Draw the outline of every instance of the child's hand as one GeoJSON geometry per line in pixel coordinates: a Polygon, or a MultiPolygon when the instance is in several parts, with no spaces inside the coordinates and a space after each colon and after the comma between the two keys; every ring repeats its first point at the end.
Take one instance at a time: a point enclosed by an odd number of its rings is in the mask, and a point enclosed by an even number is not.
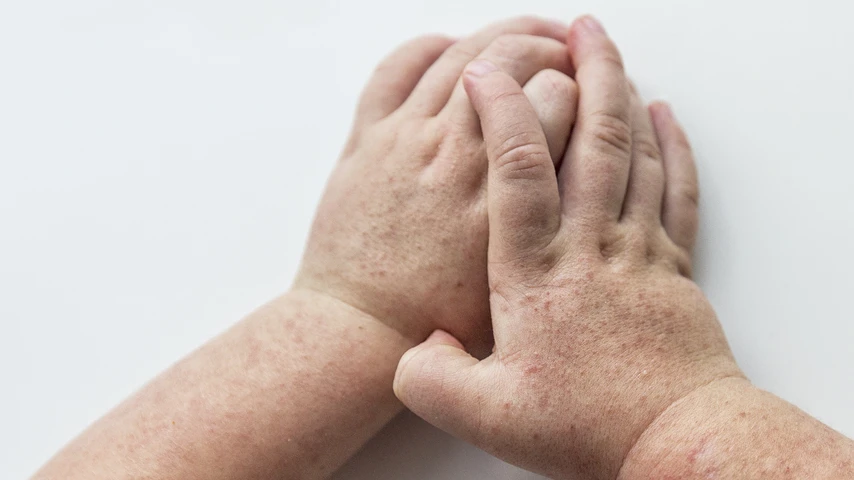
{"type": "Polygon", "coordinates": [[[471,347],[487,351],[490,339],[486,256],[487,242],[486,187],[487,160],[479,120],[459,79],[465,65],[476,57],[487,59],[505,69],[523,88],[536,110],[553,159],[562,158],[575,114],[577,94],[575,83],[564,73],[571,69],[565,43],[568,27],[549,21],[526,18],[501,22],[459,42],[436,36],[420,38],[401,47],[381,64],[363,95],[351,137],[319,207],[301,269],[294,287],[316,290],[350,304],[388,324],[418,343],[437,327],[448,331],[471,347]]]}
{"type": "Polygon", "coordinates": [[[522,467],[558,478],[616,478],[625,456],[650,423],[673,403],[698,388],[727,377],[741,377],[711,306],[690,278],[690,251],[697,231],[696,174],[687,140],[664,104],[645,109],[627,81],[615,46],[592,19],[582,19],[572,27],[569,44],[580,92],[577,122],[560,173],[556,178],[546,139],[534,110],[515,80],[493,64],[472,62],[464,75],[465,87],[481,120],[489,161],[488,205],[489,221],[488,278],[496,348],[493,355],[482,362],[468,355],[451,335],[439,331],[401,358],[395,382],[396,395],[412,410],[430,422],[522,467]]]}

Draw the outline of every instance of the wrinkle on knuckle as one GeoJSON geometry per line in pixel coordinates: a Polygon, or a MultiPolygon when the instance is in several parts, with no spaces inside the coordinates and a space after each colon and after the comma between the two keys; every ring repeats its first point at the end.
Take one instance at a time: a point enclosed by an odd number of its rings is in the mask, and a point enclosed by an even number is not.
{"type": "MultiPolygon", "coordinates": [[[[612,69],[616,70],[619,72],[624,72],[624,65],[621,56],[612,42],[608,47],[604,49],[597,57],[597,61],[598,61],[612,69]]],[[[627,89],[628,87],[628,80],[627,82],[627,89]]]]}
{"type": "Polygon", "coordinates": [[[540,144],[528,144],[518,145],[506,151],[498,158],[497,163],[498,168],[504,172],[505,176],[510,176],[519,178],[524,177],[534,176],[538,177],[544,170],[546,162],[545,163],[544,158],[548,157],[548,162],[551,166],[551,158],[547,150],[540,144]]]}
{"type": "Polygon", "coordinates": [[[495,39],[490,45],[484,55],[494,55],[511,61],[527,57],[534,52],[534,48],[533,42],[530,36],[518,34],[503,34],[495,39]]]}
{"type": "Polygon", "coordinates": [[[632,150],[632,133],[630,125],[626,118],[620,115],[604,110],[590,114],[588,121],[589,125],[588,131],[591,141],[599,148],[609,153],[625,156],[630,155],[632,150]]]}
{"type": "Polygon", "coordinates": [[[661,160],[661,153],[657,142],[649,133],[643,133],[641,134],[635,134],[632,141],[633,145],[633,150],[638,154],[657,162],[661,160]]]}
{"type": "Polygon", "coordinates": [[[445,51],[443,55],[448,57],[454,61],[460,63],[466,63],[478,56],[481,52],[480,48],[467,42],[457,42],[445,51]]]}
{"type": "MultiPolygon", "coordinates": [[[[527,102],[527,98],[521,89],[505,90],[498,90],[492,93],[489,98],[489,102],[494,105],[515,104],[520,99],[527,102]]],[[[511,113],[509,112],[501,112],[504,113],[511,113]]]]}
{"type": "Polygon", "coordinates": [[[686,183],[677,184],[670,187],[670,195],[680,204],[695,208],[699,207],[700,198],[700,194],[698,186],[692,183],[686,183]]]}
{"type": "Polygon", "coordinates": [[[493,150],[494,163],[497,168],[507,173],[531,171],[538,170],[544,167],[546,159],[551,166],[551,158],[547,148],[539,140],[535,132],[525,130],[511,135],[493,150]]]}

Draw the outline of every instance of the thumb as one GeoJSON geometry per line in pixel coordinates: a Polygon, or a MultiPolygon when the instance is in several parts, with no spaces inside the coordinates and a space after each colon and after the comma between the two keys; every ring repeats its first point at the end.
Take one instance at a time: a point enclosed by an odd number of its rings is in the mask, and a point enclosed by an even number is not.
{"type": "MultiPolygon", "coordinates": [[[[545,134],[534,108],[515,79],[487,61],[477,59],[468,65],[463,77],[463,82],[471,102],[479,117],[489,163],[487,196],[490,231],[490,256],[496,254],[499,258],[518,258],[519,254],[540,249],[552,239],[560,225],[561,210],[556,173],[545,134]]],[[[556,108],[571,109],[571,104],[556,108]]]]}
{"type": "Polygon", "coordinates": [[[487,417],[484,402],[488,400],[489,391],[482,380],[479,361],[467,353],[457,339],[442,330],[436,330],[422,343],[408,350],[402,357],[398,365],[394,381],[394,392],[405,406],[431,424],[464,440],[475,441],[484,428],[483,419],[487,417]]]}

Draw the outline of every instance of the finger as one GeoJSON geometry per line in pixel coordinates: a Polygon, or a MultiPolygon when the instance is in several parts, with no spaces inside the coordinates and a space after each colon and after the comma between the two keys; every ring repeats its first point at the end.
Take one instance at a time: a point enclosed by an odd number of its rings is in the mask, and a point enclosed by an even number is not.
{"type": "MultiPolygon", "coordinates": [[[[543,70],[550,69],[566,73],[571,70],[570,60],[566,50],[566,44],[553,39],[526,35],[502,35],[494,40],[477,58],[492,63],[500,70],[508,74],[521,85],[525,85],[534,75],[543,70]]],[[[450,99],[439,115],[453,117],[455,124],[467,125],[472,132],[479,130],[478,115],[472,110],[470,102],[461,80],[455,88],[450,99]]]]}
{"type": "Polygon", "coordinates": [[[445,331],[437,330],[424,342],[406,352],[402,357],[398,365],[393,386],[396,395],[406,407],[435,426],[465,440],[474,441],[478,438],[483,427],[484,397],[490,390],[486,386],[485,377],[477,370],[478,360],[466,353],[459,341],[445,331]]]}
{"type": "Polygon", "coordinates": [[[571,129],[575,120],[578,96],[578,90],[574,80],[565,74],[556,70],[546,69],[534,75],[522,89],[531,103],[545,134],[552,160],[558,166],[564,154],[571,129]]]}
{"type": "Polygon", "coordinates": [[[429,35],[410,40],[393,52],[378,65],[363,92],[357,112],[357,122],[375,122],[387,116],[403,104],[429,67],[436,61],[443,52],[456,41],[452,38],[436,35],[429,35]]]}
{"type": "Polygon", "coordinates": [[[664,189],[664,169],[658,142],[649,112],[643,103],[637,92],[633,90],[631,106],[632,112],[632,153],[629,182],[623,209],[623,220],[633,223],[646,229],[660,228],[661,222],[661,208],[664,189]]]}
{"type": "Polygon", "coordinates": [[[699,221],[698,213],[699,187],[696,166],[688,138],[676,120],[670,107],[666,103],[657,102],[650,105],[649,109],[662,152],[665,177],[664,197],[661,213],[663,226],[670,237],[677,245],[689,252],[693,249],[696,239],[699,221]]]}
{"type": "Polygon", "coordinates": [[[419,114],[426,115],[435,115],[445,106],[466,65],[476,57],[499,36],[507,34],[527,34],[562,41],[566,38],[568,26],[554,21],[531,17],[522,17],[503,21],[489,26],[468,38],[461,40],[446,50],[436,62],[432,65],[419,82],[406,104],[419,114]]]}
{"type": "Polygon", "coordinates": [[[564,202],[564,211],[571,216],[586,215],[595,220],[616,221],[620,215],[628,179],[631,151],[630,99],[628,86],[619,52],[598,22],[590,17],[582,17],[572,25],[568,39],[568,45],[579,89],[579,103],[576,124],[560,174],[560,181],[564,202]]]}
{"type": "Polygon", "coordinates": [[[490,259],[517,258],[524,252],[539,249],[553,237],[560,224],[560,200],[554,168],[545,136],[534,109],[515,80],[487,61],[477,59],[468,66],[464,75],[465,88],[480,119],[489,162],[488,184],[489,252],[490,259]]]}

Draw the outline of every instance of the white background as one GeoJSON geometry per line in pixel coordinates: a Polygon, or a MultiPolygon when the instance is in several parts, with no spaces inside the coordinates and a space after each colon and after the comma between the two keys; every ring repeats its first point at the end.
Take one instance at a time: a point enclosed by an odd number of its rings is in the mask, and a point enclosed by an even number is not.
{"type": "MultiPolygon", "coordinates": [[[[345,136],[359,90],[379,57],[409,36],[434,31],[463,35],[497,18],[526,12],[568,20],[587,11],[598,15],[622,48],[629,70],[645,95],[671,101],[696,145],[703,189],[703,221],[697,272],[724,325],[739,362],[755,382],[789,400],[849,436],[854,435],[854,305],[854,222],[852,134],[854,127],[854,34],[850,1],[663,1],[435,0],[431,2],[346,1],[23,1],[3,0],[0,13],[0,473],[3,478],[25,478],[75,434],[168,365],[290,285],[319,193],[345,136]]],[[[531,478],[410,418],[402,418],[347,466],[339,478],[531,478]]]]}

